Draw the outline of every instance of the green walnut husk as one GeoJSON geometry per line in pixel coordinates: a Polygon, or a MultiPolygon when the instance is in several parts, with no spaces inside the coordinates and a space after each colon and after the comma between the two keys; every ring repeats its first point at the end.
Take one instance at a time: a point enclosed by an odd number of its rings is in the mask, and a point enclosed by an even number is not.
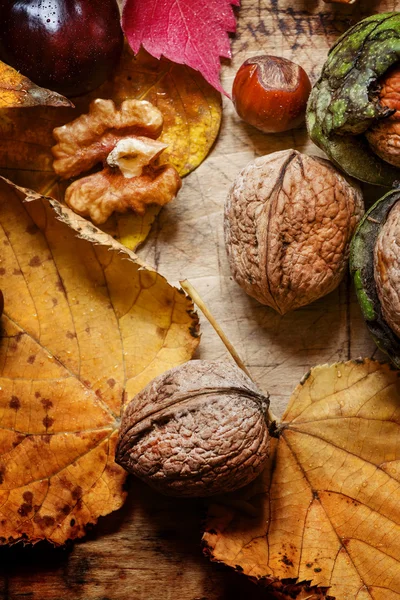
{"type": "Polygon", "coordinates": [[[373,184],[391,187],[395,181],[400,179],[400,169],[390,165],[373,153],[363,134],[368,128],[378,120],[387,117],[392,111],[380,105],[375,92],[379,78],[400,59],[400,11],[374,15],[363,20],[343,34],[331,49],[319,79],[313,88],[309,99],[307,111],[307,125],[309,134],[314,143],[321,148],[336,165],[350,175],[360,180],[373,184]]]}
{"type": "Polygon", "coordinates": [[[400,201],[400,190],[396,189],[389,192],[369,209],[360,223],[351,243],[350,256],[350,270],[354,280],[358,300],[368,328],[376,344],[383,352],[387,354],[391,361],[396,367],[400,369],[400,339],[392,330],[383,317],[380,300],[377,293],[374,272],[374,249],[379,234],[393,206],[400,201]]]}

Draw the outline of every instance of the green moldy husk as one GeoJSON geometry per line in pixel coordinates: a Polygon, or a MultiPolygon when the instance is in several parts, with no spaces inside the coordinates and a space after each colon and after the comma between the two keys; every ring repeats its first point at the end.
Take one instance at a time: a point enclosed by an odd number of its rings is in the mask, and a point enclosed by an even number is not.
{"type": "Polygon", "coordinates": [[[390,67],[400,60],[400,12],[376,14],[359,22],[340,37],[330,51],[319,79],[312,89],[307,108],[307,125],[309,134],[314,143],[321,148],[336,165],[350,175],[364,182],[391,187],[396,180],[400,180],[400,170],[379,158],[371,149],[363,134],[370,126],[393,112],[378,102],[376,92],[378,81],[390,67]]]}
{"type": "Polygon", "coordinates": [[[400,200],[400,190],[395,189],[389,192],[369,209],[360,223],[352,240],[350,252],[350,270],[354,280],[358,300],[368,328],[376,344],[383,352],[387,354],[394,365],[400,369],[400,340],[383,318],[380,301],[377,294],[374,272],[374,250],[378,235],[386,221],[389,214],[394,205],[400,200]]]}

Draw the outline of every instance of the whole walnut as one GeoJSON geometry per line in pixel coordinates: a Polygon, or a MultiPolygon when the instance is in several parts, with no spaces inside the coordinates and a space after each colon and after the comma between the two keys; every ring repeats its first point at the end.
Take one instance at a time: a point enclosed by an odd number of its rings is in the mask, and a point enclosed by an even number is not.
{"type": "Polygon", "coordinates": [[[384,317],[386,322],[398,337],[400,337],[400,255],[399,251],[400,231],[400,204],[397,202],[390,211],[377,237],[374,250],[374,272],[376,288],[382,311],[384,317]]]}
{"type": "Polygon", "coordinates": [[[194,360],[173,369],[156,378],[131,401],[123,415],[116,454],[116,462],[160,492],[169,495],[190,497],[211,495],[232,491],[249,483],[262,471],[269,449],[269,437],[266,415],[270,401],[259,392],[251,380],[234,365],[200,360],[194,360]]]}
{"type": "Polygon", "coordinates": [[[286,150],[258,158],[239,173],[230,190],[225,206],[225,240],[232,274],[241,287],[251,296],[282,314],[312,302],[327,294],[337,287],[346,271],[350,242],[355,228],[363,213],[362,195],[357,185],[351,183],[326,160],[301,154],[294,150],[286,150]]]}

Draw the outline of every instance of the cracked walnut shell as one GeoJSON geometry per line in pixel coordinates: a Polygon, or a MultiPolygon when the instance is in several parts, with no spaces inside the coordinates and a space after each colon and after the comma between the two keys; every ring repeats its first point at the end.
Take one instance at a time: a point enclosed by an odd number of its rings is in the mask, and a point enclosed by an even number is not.
{"type": "Polygon", "coordinates": [[[286,150],[258,158],[239,173],[229,193],[225,206],[225,240],[232,274],[241,287],[251,296],[282,314],[312,302],[327,294],[337,287],[346,271],[350,240],[363,212],[362,196],[358,186],[352,184],[326,160],[301,154],[294,150],[286,150]]]}
{"type": "Polygon", "coordinates": [[[131,401],[123,415],[116,454],[116,462],[163,494],[188,497],[214,495],[235,490],[249,483],[262,471],[269,449],[269,437],[266,416],[269,404],[269,399],[260,394],[251,380],[233,364],[194,360],[170,370],[155,379],[131,401]]]}

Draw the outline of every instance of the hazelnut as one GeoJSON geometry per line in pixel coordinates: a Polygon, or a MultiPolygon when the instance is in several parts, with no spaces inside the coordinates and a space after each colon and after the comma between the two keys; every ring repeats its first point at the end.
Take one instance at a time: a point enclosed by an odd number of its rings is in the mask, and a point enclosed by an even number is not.
{"type": "Polygon", "coordinates": [[[155,379],[130,402],[123,415],[116,454],[116,462],[163,494],[190,497],[207,496],[235,490],[249,483],[262,471],[269,450],[269,437],[266,416],[270,401],[259,392],[251,380],[234,365],[200,360],[194,360],[172,369],[155,379]]]}
{"type": "Polygon", "coordinates": [[[398,65],[389,70],[380,81],[378,100],[381,106],[387,108],[388,116],[378,121],[366,131],[366,137],[373,151],[381,158],[385,161],[397,167],[400,167],[400,66],[398,65]]]}
{"type": "Polygon", "coordinates": [[[347,268],[350,240],[363,212],[363,202],[361,193],[357,185],[351,183],[326,160],[301,154],[294,150],[286,150],[258,158],[239,173],[230,190],[225,206],[225,240],[232,274],[241,287],[251,296],[282,314],[312,302],[332,291],[340,282],[347,268]]]}
{"type": "Polygon", "coordinates": [[[300,126],[304,121],[307,102],[311,89],[311,85],[308,76],[302,67],[286,59],[279,57],[264,55],[250,58],[244,62],[237,72],[233,85],[232,97],[237,113],[243,120],[266,133],[282,132],[300,126]]]}

